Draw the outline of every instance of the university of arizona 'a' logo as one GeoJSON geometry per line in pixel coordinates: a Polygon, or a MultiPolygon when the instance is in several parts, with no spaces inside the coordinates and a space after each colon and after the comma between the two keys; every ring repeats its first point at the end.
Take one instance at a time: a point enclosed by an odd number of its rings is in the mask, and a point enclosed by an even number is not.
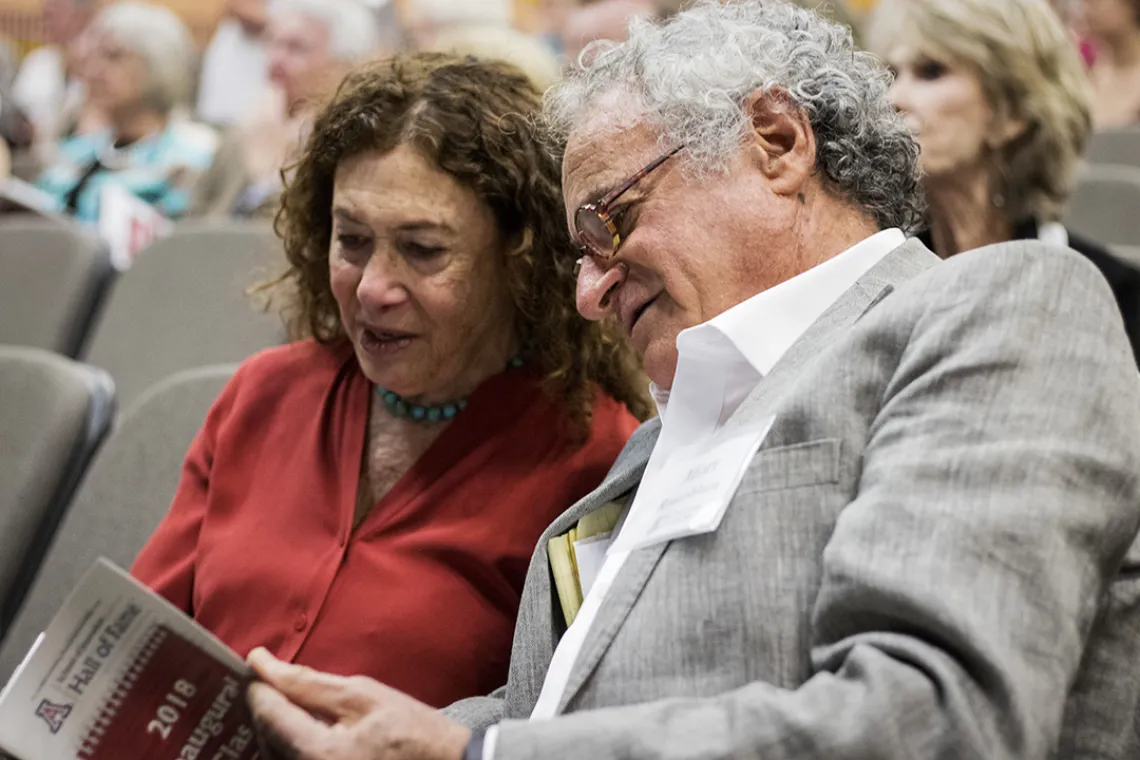
{"type": "Polygon", "coordinates": [[[36,715],[44,720],[48,725],[53,734],[57,733],[61,730],[64,721],[72,710],[72,705],[57,705],[45,699],[40,704],[36,711],[36,715]]]}

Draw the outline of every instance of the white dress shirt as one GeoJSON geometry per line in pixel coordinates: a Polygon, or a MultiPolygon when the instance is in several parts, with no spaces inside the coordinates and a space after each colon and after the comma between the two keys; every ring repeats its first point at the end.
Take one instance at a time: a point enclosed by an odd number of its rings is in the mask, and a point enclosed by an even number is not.
{"type": "Polygon", "coordinates": [[[253,105],[263,96],[269,83],[268,72],[269,45],[265,39],[249,35],[236,19],[224,19],[220,23],[202,58],[198,99],[196,111],[198,119],[212,124],[229,125],[237,123],[249,116],[253,105]]]}
{"type": "MultiPolygon", "coordinates": [[[[725,423],[785,353],[840,296],[890,252],[905,243],[905,236],[898,228],[882,231],[802,274],[762,292],[702,324],[682,331],[677,337],[678,365],[670,392],[651,386],[662,420],[661,431],[641,483],[650,484],[674,449],[708,438],[725,423]]],[[[609,587],[630,552],[611,550],[575,621],[562,637],[552,661],[531,720],[548,718],[554,715],[586,634],[609,587]]],[[[498,727],[492,727],[485,736],[483,760],[492,760],[498,727]]],[[[632,509],[627,524],[636,519],[632,509]]]]}

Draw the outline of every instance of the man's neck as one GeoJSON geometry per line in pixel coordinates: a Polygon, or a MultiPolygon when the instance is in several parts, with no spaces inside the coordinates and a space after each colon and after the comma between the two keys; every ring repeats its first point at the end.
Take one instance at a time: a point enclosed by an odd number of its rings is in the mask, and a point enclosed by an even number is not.
{"type": "Polygon", "coordinates": [[[988,175],[979,168],[955,178],[928,183],[927,193],[931,240],[936,253],[944,259],[965,251],[1011,239],[1012,227],[1004,211],[994,206],[988,175]]]}
{"type": "Polygon", "coordinates": [[[128,145],[160,131],[164,128],[167,122],[167,117],[149,109],[131,109],[130,111],[111,115],[109,119],[115,139],[116,144],[122,146],[128,145]]]}
{"type": "Polygon", "coordinates": [[[853,206],[848,202],[825,197],[815,201],[816,208],[805,208],[805,218],[811,220],[807,229],[802,230],[799,256],[800,268],[804,271],[837,256],[880,231],[877,220],[853,206]]]}

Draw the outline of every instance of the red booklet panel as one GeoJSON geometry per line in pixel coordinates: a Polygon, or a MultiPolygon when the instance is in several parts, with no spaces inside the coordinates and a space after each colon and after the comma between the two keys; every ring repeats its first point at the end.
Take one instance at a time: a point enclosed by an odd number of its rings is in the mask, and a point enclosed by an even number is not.
{"type": "Polygon", "coordinates": [[[78,754],[79,760],[123,760],[130,758],[153,760],[255,760],[259,755],[244,697],[244,685],[238,675],[185,639],[163,626],[157,626],[144,641],[105,707],[92,726],[78,754]]]}

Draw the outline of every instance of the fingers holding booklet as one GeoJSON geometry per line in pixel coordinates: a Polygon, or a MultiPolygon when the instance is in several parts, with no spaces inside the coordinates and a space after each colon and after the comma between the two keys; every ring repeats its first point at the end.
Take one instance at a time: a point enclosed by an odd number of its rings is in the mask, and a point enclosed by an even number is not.
{"type": "Polygon", "coordinates": [[[272,758],[285,757],[300,760],[323,760],[327,758],[413,759],[420,760],[457,760],[463,756],[471,731],[446,718],[437,710],[374,680],[363,677],[342,677],[279,661],[262,648],[251,653],[247,661],[258,679],[249,688],[249,702],[261,737],[272,758]]]}
{"type": "Polygon", "coordinates": [[[0,750],[17,760],[123,760],[130,757],[151,760],[256,760],[259,751],[243,693],[252,674],[241,658],[182,613],[108,561],[100,559],[84,577],[0,694],[0,750]]]}

